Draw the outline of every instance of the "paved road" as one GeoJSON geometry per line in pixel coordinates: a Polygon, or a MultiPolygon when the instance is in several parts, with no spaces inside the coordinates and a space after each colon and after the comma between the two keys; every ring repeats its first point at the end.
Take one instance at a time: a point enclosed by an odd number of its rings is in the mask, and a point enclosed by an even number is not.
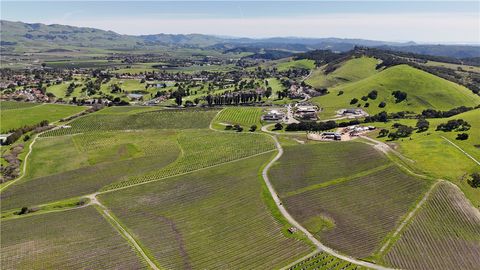
{"type": "Polygon", "coordinates": [[[307,230],[301,225],[291,216],[283,205],[279,197],[270,181],[268,177],[268,171],[271,167],[283,154],[283,149],[276,136],[270,135],[275,142],[276,147],[278,151],[277,155],[268,163],[265,167],[262,172],[262,176],[272,197],[283,216],[287,219],[287,221],[299,230],[303,232],[314,245],[321,251],[323,251],[343,260],[362,266],[374,269],[379,269],[383,270],[388,268],[371,263],[359,260],[348,256],[342,255],[338,253],[332,249],[324,245],[317,239],[307,230]]]}

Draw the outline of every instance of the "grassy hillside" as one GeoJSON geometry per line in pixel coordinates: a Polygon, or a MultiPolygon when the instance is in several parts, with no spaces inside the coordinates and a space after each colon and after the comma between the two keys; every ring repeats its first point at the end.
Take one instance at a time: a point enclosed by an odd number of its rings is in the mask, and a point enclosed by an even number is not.
{"type": "Polygon", "coordinates": [[[409,111],[420,112],[424,109],[431,108],[445,110],[460,106],[474,106],[480,104],[480,97],[474,94],[466,88],[423,71],[411,67],[407,65],[398,65],[382,71],[374,75],[357,82],[338,86],[330,90],[330,94],[312,99],[325,109],[324,116],[329,117],[334,116],[336,110],[343,108],[357,107],[359,105],[367,111],[372,114],[385,110],[389,112],[404,111],[409,111]],[[408,93],[406,100],[396,103],[394,98],[392,92],[398,90],[408,93]],[[369,99],[366,101],[361,100],[362,96],[367,96],[371,90],[378,90],[378,95],[375,100],[369,99]],[[357,98],[360,101],[353,105],[349,104],[353,98],[357,98]],[[379,104],[383,101],[387,105],[383,108],[379,108],[379,104]],[[368,101],[369,107],[364,106],[368,101]],[[338,93],[343,90],[343,95],[338,93]]]}
{"type": "MultiPolygon", "coordinates": [[[[459,186],[476,207],[480,207],[480,190],[470,187],[466,181],[466,177],[471,173],[479,170],[477,164],[463,153],[443,138],[444,137],[450,140],[476,159],[480,161],[480,137],[476,134],[480,134],[480,108],[445,119],[427,119],[430,123],[430,128],[428,131],[419,133],[415,132],[408,138],[389,142],[387,137],[375,139],[386,141],[393,146],[405,156],[412,161],[408,165],[420,171],[433,177],[448,180],[459,186]],[[462,119],[471,124],[470,130],[463,132],[469,134],[468,140],[456,140],[458,132],[451,132],[435,131],[436,127],[441,123],[445,123],[454,119],[462,119]]],[[[395,123],[399,123],[411,126],[415,126],[417,120],[400,120],[386,123],[374,123],[379,128],[386,128],[391,130],[391,126],[395,123]]],[[[378,131],[370,134],[374,138],[378,135],[378,131]]]]}
{"type": "Polygon", "coordinates": [[[377,70],[375,68],[378,61],[377,59],[368,57],[362,57],[360,58],[351,59],[343,63],[334,71],[328,74],[325,73],[323,68],[316,69],[310,77],[305,82],[309,84],[316,88],[329,88],[339,84],[354,82],[368,77],[373,75],[377,73],[377,70]]]}

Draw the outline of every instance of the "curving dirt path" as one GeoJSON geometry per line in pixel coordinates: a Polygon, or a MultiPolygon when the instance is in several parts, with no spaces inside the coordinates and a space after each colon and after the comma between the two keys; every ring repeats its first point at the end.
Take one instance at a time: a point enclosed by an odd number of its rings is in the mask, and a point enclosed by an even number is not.
{"type": "Polygon", "coordinates": [[[266,165],[262,172],[262,176],[267,187],[271,195],[280,211],[287,221],[299,230],[303,232],[307,237],[318,249],[343,260],[362,266],[374,269],[385,270],[390,268],[385,267],[375,264],[355,259],[355,258],[340,254],[334,250],[328,247],[323,244],[317,239],[306,229],[301,225],[291,216],[283,205],[279,197],[270,181],[268,177],[268,172],[271,167],[283,154],[283,149],[276,136],[269,135],[275,142],[276,147],[278,151],[277,155],[266,165]]]}

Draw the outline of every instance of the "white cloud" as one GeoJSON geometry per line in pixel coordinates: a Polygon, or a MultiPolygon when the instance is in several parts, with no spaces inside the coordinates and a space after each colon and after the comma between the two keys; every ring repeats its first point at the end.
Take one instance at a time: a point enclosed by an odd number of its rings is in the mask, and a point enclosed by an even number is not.
{"type": "Polygon", "coordinates": [[[315,17],[256,18],[240,19],[236,18],[228,19],[199,19],[145,18],[98,18],[89,20],[70,18],[57,21],[53,20],[48,22],[92,27],[115,31],[124,34],[189,33],[197,33],[219,35],[258,37],[289,36],[314,37],[334,37],[357,38],[397,41],[438,42],[459,42],[480,43],[480,18],[477,13],[431,13],[421,14],[417,13],[407,14],[328,14],[315,17]]]}

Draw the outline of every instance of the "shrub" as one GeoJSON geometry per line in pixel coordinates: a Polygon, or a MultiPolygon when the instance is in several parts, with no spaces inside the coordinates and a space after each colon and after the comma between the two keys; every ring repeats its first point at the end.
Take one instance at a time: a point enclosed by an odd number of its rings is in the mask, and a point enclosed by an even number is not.
{"type": "Polygon", "coordinates": [[[389,130],[387,129],[381,129],[379,133],[379,137],[384,137],[388,135],[389,134],[389,130]]]}
{"type": "Polygon", "coordinates": [[[366,101],[368,100],[368,97],[367,96],[363,96],[362,95],[361,100],[366,101]]]}
{"type": "Polygon", "coordinates": [[[358,100],[357,98],[353,98],[350,102],[351,105],[355,104],[359,101],[358,100]]]}
{"type": "Polygon", "coordinates": [[[480,186],[480,173],[476,172],[471,174],[471,179],[470,179],[467,181],[470,186],[474,188],[479,188],[480,186]]]}
{"type": "Polygon", "coordinates": [[[283,129],[283,125],[280,123],[276,123],[274,127],[274,130],[282,130],[283,129]]]}
{"type": "Polygon", "coordinates": [[[250,132],[254,132],[257,128],[257,126],[256,125],[252,125],[249,130],[250,132]]]}
{"type": "Polygon", "coordinates": [[[368,96],[367,94],[368,98],[369,98],[373,100],[375,100],[377,98],[378,92],[375,90],[371,90],[373,91],[369,92],[368,96]]]}
{"type": "Polygon", "coordinates": [[[426,120],[422,118],[420,120],[419,118],[416,124],[417,130],[418,128],[418,132],[422,132],[428,130],[429,126],[429,122],[426,120]]]}
{"type": "Polygon", "coordinates": [[[397,91],[393,91],[392,94],[395,97],[396,101],[394,102],[398,103],[406,99],[407,97],[407,93],[402,91],[396,90],[397,91]]]}
{"type": "Polygon", "coordinates": [[[369,103],[367,103],[369,102],[365,103],[364,107],[369,107],[369,103]]]}
{"type": "Polygon", "coordinates": [[[383,108],[386,106],[386,103],[382,101],[382,102],[379,103],[378,107],[383,108]]]}
{"type": "Polygon", "coordinates": [[[340,90],[337,95],[339,96],[345,93],[343,92],[345,91],[340,90]]]}
{"type": "Polygon", "coordinates": [[[466,133],[459,133],[461,134],[457,134],[456,140],[467,140],[469,137],[470,136],[466,133]]]}

